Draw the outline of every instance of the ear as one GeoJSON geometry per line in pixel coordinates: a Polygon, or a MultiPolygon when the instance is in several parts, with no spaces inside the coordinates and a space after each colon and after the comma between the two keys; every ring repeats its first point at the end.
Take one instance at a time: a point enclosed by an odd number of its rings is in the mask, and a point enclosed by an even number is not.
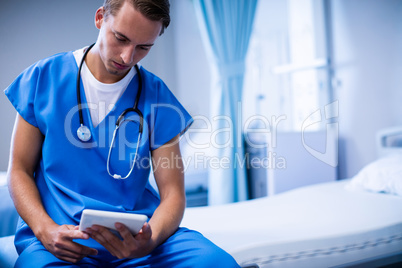
{"type": "Polygon", "coordinates": [[[105,8],[101,7],[97,9],[95,16],[95,26],[99,29],[100,29],[103,23],[104,19],[104,9],[105,8]]]}

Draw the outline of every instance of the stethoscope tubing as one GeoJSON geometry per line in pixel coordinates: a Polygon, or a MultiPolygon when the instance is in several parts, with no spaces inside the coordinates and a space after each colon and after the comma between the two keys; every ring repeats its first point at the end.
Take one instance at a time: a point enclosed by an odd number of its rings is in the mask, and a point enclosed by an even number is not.
{"type": "MultiPolygon", "coordinates": [[[[136,162],[140,140],[143,130],[143,116],[142,112],[138,109],[138,105],[139,101],[142,91],[142,76],[139,68],[137,63],[135,66],[138,76],[138,90],[133,107],[125,109],[119,116],[116,122],[111,143],[108,154],[107,161],[107,171],[110,176],[116,179],[124,179],[128,178],[131,174],[134,168],[136,162]],[[116,174],[111,175],[110,168],[110,160],[112,148],[114,145],[115,140],[117,131],[125,116],[128,112],[133,112],[138,114],[140,121],[139,128],[139,132],[134,159],[132,165],[128,174],[124,178],[120,175],[116,174]]],[[[80,91],[81,79],[81,72],[83,64],[87,55],[89,51],[95,44],[94,43],[88,47],[84,53],[82,60],[81,60],[78,72],[76,84],[76,88],[77,100],[79,115],[80,126],[77,131],[78,138],[83,142],[87,141],[91,138],[91,134],[89,128],[84,125],[84,122],[82,110],[82,104],[80,91]],[[80,135],[81,132],[86,134],[80,135]]]]}

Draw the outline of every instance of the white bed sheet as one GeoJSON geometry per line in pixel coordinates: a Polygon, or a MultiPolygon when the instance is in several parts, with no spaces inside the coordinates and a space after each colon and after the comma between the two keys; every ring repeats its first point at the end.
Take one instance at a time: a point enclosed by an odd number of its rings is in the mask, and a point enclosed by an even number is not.
{"type": "Polygon", "coordinates": [[[271,197],[231,204],[211,207],[187,208],[181,225],[198,230],[215,243],[233,255],[241,265],[256,263],[261,267],[290,267],[297,265],[305,264],[311,267],[323,267],[339,265],[377,256],[402,252],[402,198],[397,196],[365,192],[353,192],[345,190],[345,185],[350,180],[343,180],[300,188],[271,197]]]}

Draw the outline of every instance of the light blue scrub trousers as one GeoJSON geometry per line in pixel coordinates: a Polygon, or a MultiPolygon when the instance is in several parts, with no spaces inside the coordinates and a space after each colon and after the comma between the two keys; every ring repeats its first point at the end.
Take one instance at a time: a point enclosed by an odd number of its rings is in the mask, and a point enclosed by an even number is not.
{"type": "Polygon", "coordinates": [[[169,238],[149,255],[141,258],[131,259],[118,259],[114,257],[106,251],[98,251],[98,256],[90,256],[85,258],[78,263],[74,264],[60,260],[45,249],[43,245],[37,240],[25,249],[19,257],[15,266],[16,268],[73,267],[159,267],[164,268],[175,267],[204,268],[216,267],[223,268],[240,267],[231,256],[204,237],[200,233],[184,228],[180,228],[176,233],[169,238]]]}

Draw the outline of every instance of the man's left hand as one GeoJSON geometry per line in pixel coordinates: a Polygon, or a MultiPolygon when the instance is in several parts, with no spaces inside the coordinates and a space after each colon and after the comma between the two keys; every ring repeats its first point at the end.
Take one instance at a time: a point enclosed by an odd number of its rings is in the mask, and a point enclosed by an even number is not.
{"type": "Polygon", "coordinates": [[[85,232],[89,234],[91,238],[92,238],[102,245],[114,256],[120,259],[125,258],[134,258],[141,257],[145,256],[151,252],[155,247],[151,239],[152,235],[152,231],[150,225],[145,222],[138,234],[133,235],[125,225],[121,223],[116,223],[115,226],[121,237],[120,238],[111,232],[108,228],[98,225],[94,225],[90,228],[86,229],[85,232]]]}

